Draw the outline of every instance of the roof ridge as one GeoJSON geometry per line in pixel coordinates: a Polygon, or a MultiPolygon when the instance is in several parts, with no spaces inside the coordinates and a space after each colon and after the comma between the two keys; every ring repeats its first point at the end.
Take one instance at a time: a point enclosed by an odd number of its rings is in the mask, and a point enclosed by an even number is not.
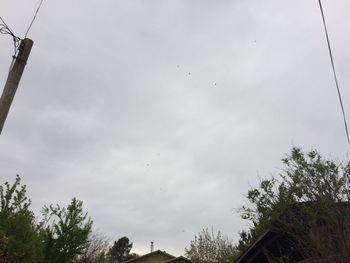
{"type": "Polygon", "coordinates": [[[128,260],[121,263],[129,263],[134,262],[134,261],[139,259],[142,258],[158,253],[161,253],[171,257],[173,259],[177,258],[176,257],[166,252],[167,251],[162,251],[158,249],[159,250],[156,250],[152,252],[146,254],[133,259],[128,260]]]}

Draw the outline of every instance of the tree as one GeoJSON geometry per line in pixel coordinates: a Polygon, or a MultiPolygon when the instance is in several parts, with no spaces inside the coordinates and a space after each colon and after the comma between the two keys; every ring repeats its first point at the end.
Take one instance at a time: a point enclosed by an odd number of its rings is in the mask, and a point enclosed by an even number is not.
{"type": "Polygon", "coordinates": [[[125,236],[121,238],[114,242],[113,246],[110,248],[109,253],[110,258],[111,262],[115,263],[115,262],[119,263],[125,261],[126,259],[130,259],[129,254],[130,256],[130,250],[132,249],[133,243],[130,243],[128,237],[125,236]]]}
{"type": "Polygon", "coordinates": [[[21,179],[17,174],[14,184],[10,185],[7,181],[3,186],[0,186],[0,262],[5,263],[9,262],[14,263],[21,262],[25,263],[30,262],[36,262],[40,259],[41,243],[38,238],[36,225],[34,215],[29,209],[31,202],[26,196],[26,186],[21,184],[21,179]]]}
{"type": "Polygon", "coordinates": [[[107,262],[107,260],[106,255],[108,251],[109,243],[110,242],[108,238],[100,233],[96,232],[91,232],[88,239],[88,246],[84,249],[82,253],[75,262],[78,263],[103,263],[107,262]]]}
{"type": "MultiPolygon", "coordinates": [[[[285,168],[277,178],[265,179],[260,181],[260,185],[256,188],[250,189],[247,195],[248,205],[241,207],[241,217],[252,222],[250,229],[241,232],[238,249],[242,252],[248,248],[258,237],[268,229],[273,227],[281,233],[288,237],[291,251],[297,252],[310,262],[347,262],[350,257],[350,209],[349,205],[350,191],[350,162],[344,165],[333,161],[324,159],[317,151],[311,151],[306,154],[299,148],[293,148],[291,154],[282,159],[285,168]]],[[[282,260],[291,260],[286,253],[275,259],[277,263],[282,260]]]]}
{"type": "Polygon", "coordinates": [[[238,254],[236,248],[228,238],[223,236],[219,230],[215,235],[213,229],[210,232],[207,227],[201,231],[198,235],[195,235],[194,240],[191,241],[189,248],[185,248],[185,254],[192,262],[197,263],[222,263],[231,262],[235,259],[238,254]]]}
{"type": "Polygon", "coordinates": [[[88,214],[83,212],[82,206],[83,202],[73,198],[71,202],[67,207],[62,208],[58,205],[54,206],[44,207],[43,211],[44,219],[41,223],[41,235],[43,236],[44,250],[43,252],[44,256],[44,262],[51,263],[68,263],[73,261],[77,256],[81,255],[88,246],[89,242],[88,238],[91,231],[92,224],[92,220],[86,216],[88,214]]]}
{"type": "Polygon", "coordinates": [[[141,255],[139,255],[136,253],[129,253],[124,259],[124,261],[126,261],[137,258],[141,255]]]}
{"type": "Polygon", "coordinates": [[[39,224],[35,219],[34,213],[30,209],[31,202],[26,195],[26,186],[21,184],[21,180],[18,174],[13,185],[11,185],[7,182],[0,186],[0,263],[57,263],[70,263],[75,258],[82,253],[88,244],[88,236],[91,231],[92,221],[82,209],[82,201],[73,198],[70,204],[65,208],[52,205],[43,209],[43,219],[39,224]]]}

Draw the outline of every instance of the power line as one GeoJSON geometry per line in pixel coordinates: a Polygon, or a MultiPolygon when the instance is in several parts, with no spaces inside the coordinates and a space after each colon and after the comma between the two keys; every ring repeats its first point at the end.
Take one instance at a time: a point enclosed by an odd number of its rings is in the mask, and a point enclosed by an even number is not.
{"type": "Polygon", "coordinates": [[[20,39],[22,38],[16,36],[10,29],[2,17],[0,15],[0,33],[3,34],[7,34],[12,36],[14,45],[14,51],[13,60],[11,64],[10,69],[10,71],[12,67],[19,47],[22,40],[26,38],[35,20],[43,2],[43,0],[41,0],[28,28],[23,39],[20,39]]]}
{"type": "Polygon", "coordinates": [[[345,129],[347,138],[349,144],[350,146],[350,141],[348,127],[346,119],[345,112],[344,108],[340,91],[338,81],[336,72],[335,67],[333,56],[331,47],[329,37],[324,14],[322,5],[321,0],[318,0],[321,13],[324,27],[326,38],[328,46],[328,49],[334,76],[336,86],[339,100],[342,112],[345,129]]]}
{"type": "MultiPolygon", "coordinates": [[[[7,25],[3,18],[0,16],[1,23],[0,24],[0,33],[3,34],[8,34],[12,36],[13,38],[15,49],[15,54],[16,52],[18,47],[22,39],[18,37],[15,35],[14,34],[7,25]]],[[[37,9],[31,21],[23,39],[26,38],[34,22],[41,7],[43,2],[43,0],[41,0],[37,9]]]]}
{"type": "Polygon", "coordinates": [[[25,34],[25,37],[23,38],[26,38],[35,20],[40,9],[43,2],[43,0],[41,0],[38,7],[32,20],[25,34]]]}
{"type": "Polygon", "coordinates": [[[1,23],[0,24],[0,33],[3,34],[12,36],[14,45],[14,55],[16,55],[17,51],[18,48],[22,39],[16,36],[10,29],[2,17],[0,16],[1,23]]]}

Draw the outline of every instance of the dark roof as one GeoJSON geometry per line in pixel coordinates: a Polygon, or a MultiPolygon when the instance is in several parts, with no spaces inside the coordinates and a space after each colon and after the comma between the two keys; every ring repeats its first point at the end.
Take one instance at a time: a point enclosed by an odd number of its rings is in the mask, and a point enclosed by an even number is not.
{"type": "Polygon", "coordinates": [[[172,255],[165,252],[166,251],[157,250],[153,252],[151,252],[149,253],[130,260],[122,262],[123,263],[129,263],[133,262],[142,258],[148,257],[156,254],[160,254],[159,253],[167,256],[171,258],[171,259],[175,259],[176,257],[172,255]]]}
{"type": "Polygon", "coordinates": [[[193,262],[191,260],[182,256],[181,256],[174,258],[167,261],[164,263],[169,263],[178,261],[179,260],[184,260],[189,262],[193,262]]]}
{"type": "Polygon", "coordinates": [[[249,246],[249,248],[245,250],[236,261],[236,263],[251,262],[260,254],[261,254],[263,247],[271,243],[280,237],[280,236],[281,235],[274,231],[268,230],[259,237],[253,244],[249,246]]]}
{"type": "MultiPolygon", "coordinates": [[[[244,251],[236,261],[236,263],[267,262],[267,257],[266,253],[271,253],[273,249],[274,242],[277,241],[286,249],[291,245],[290,241],[291,241],[290,237],[283,230],[283,224],[280,222],[287,222],[296,218],[306,224],[310,221],[310,215],[307,214],[304,209],[307,208],[311,209],[312,213],[318,216],[321,214],[317,202],[313,201],[308,201],[306,202],[299,202],[288,205],[284,210],[284,212],[277,215],[274,220],[272,220],[270,229],[265,232],[253,243],[244,251]]],[[[349,202],[338,202],[334,204],[334,207],[343,208],[349,207],[349,202]]],[[[296,250],[293,255],[294,258],[300,258],[301,256],[296,250]]]]}

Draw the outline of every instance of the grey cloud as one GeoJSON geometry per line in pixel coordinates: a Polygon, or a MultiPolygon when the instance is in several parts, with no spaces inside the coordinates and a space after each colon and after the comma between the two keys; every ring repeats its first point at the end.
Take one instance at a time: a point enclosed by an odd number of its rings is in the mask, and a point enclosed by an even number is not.
{"type": "MultiPolygon", "coordinates": [[[[301,1],[152,1],[45,1],[30,35],[35,41],[34,47],[0,141],[0,162],[3,180],[12,180],[16,173],[21,173],[37,212],[43,204],[58,202],[64,204],[73,196],[81,198],[94,221],[95,227],[115,239],[122,235],[128,235],[135,244],[135,252],[148,252],[150,240],[156,241],[156,247],[177,254],[183,253],[183,249],[201,228],[212,226],[237,240],[237,232],[246,225],[234,211],[244,200],[244,194],[250,186],[256,184],[258,177],[278,173],[279,159],[293,144],[307,148],[314,147],[324,153],[344,158],[348,152],[343,125],[332,76],[321,22],[316,3],[301,1]]],[[[348,16],[350,5],[344,0],[333,3],[324,0],[345,105],[348,114],[349,53],[348,16]]],[[[1,13],[18,33],[24,32],[37,3],[33,0],[13,0],[2,3],[1,13]],[[20,4],[24,7],[17,11],[23,21],[14,12],[20,4]]],[[[11,57],[11,39],[0,37],[1,78],[4,83],[11,57]]]]}

